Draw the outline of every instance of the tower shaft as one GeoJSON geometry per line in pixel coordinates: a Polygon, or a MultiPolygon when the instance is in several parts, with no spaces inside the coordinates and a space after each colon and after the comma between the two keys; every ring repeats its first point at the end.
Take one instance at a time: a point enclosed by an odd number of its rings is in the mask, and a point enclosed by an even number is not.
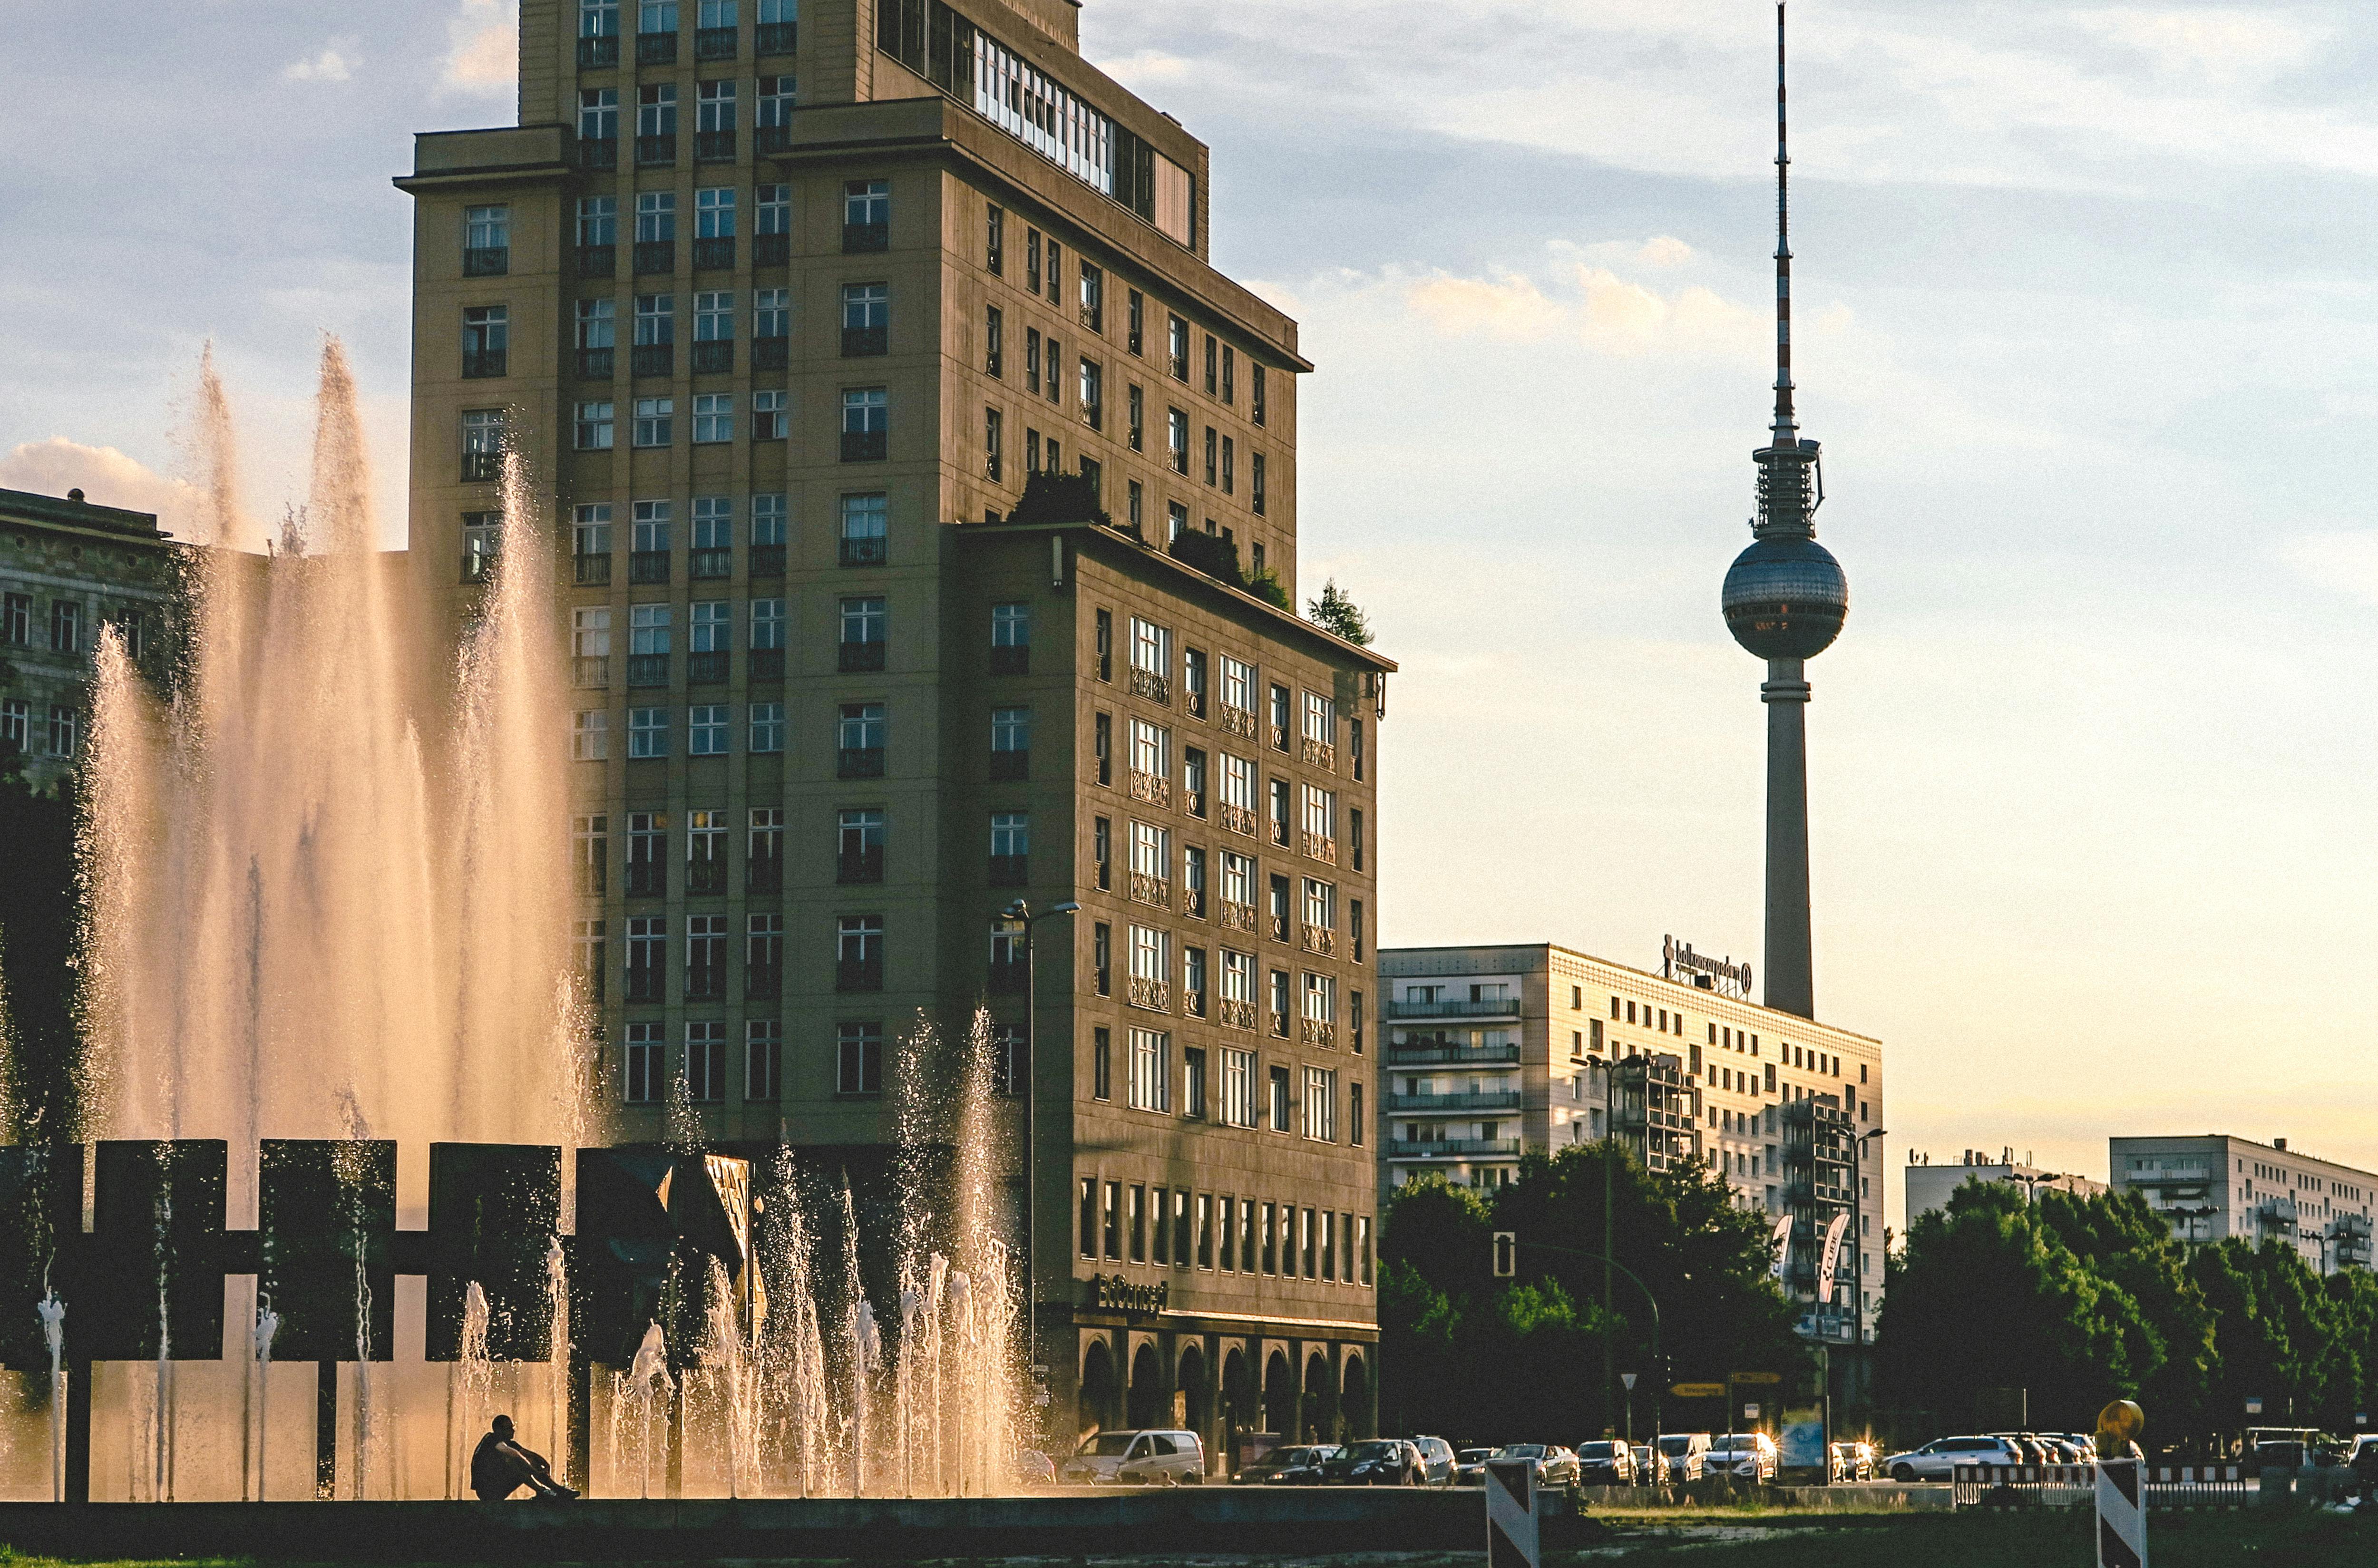
{"type": "Polygon", "coordinates": [[[1765,893],[1765,1006],[1806,1018],[1814,1018],[1805,718],[1810,693],[1802,659],[1771,659],[1760,696],[1768,712],[1768,744],[1765,893]]]}

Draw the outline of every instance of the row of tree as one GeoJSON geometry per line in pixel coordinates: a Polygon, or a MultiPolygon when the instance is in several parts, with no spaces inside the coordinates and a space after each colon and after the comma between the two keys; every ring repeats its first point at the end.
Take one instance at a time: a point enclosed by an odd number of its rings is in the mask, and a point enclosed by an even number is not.
{"type": "Polygon", "coordinates": [[[2000,1401],[1994,1390],[2026,1389],[2035,1428],[2086,1430],[2105,1401],[2127,1396],[2144,1406],[2156,1443],[2213,1452],[2249,1424],[2318,1426],[2347,1434],[2378,1406],[2378,1276],[2360,1267],[2321,1275],[2287,1241],[2186,1243],[2134,1191],[2080,1196],[2043,1190],[2034,1202],[2007,1185],[1976,1182],[1958,1190],[1945,1209],[1918,1217],[1889,1263],[1879,1347],[1883,1395],[1892,1405],[1960,1426],[2000,1401]],[[2249,1418],[2248,1400],[2261,1401],[2261,1415],[2249,1418]]]}

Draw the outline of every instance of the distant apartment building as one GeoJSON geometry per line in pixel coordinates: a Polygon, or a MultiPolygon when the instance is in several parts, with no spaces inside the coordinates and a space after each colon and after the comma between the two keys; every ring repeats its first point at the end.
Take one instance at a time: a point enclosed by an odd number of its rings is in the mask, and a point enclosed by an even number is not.
{"type": "Polygon", "coordinates": [[[2228,1134],[2109,1138],[2109,1174],[2116,1188],[2141,1192],[2183,1241],[2210,1241],[2236,1236],[2256,1244],[2272,1239],[2293,1245],[2309,1264],[2324,1275],[2340,1267],[2372,1267],[2372,1206],[2378,1203],[2378,1174],[2292,1151],[2285,1138],[2261,1143],[2228,1134]]]}
{"type": "Polygon", "coordinates": [[[2028,1193],[2041,1188],[2050,1188],[2081,1197],[2108,1191],[2108,1184],[2074,1173],[2048,1170],[2025,1161],[2015,1161],[2011,1147],[1996,1156],[1981,1150],[1963,1150],[1959,1162],[1936,1164],[1911,1150],[1905,1171],[1905,1222],[1911,1225],[1919,1215],[1945,1208],[1952,1194],[1969,1182],[2004,1183],[2028,1193]]]}
{"type": "Polygon", "coordinates": [[[1788,1275],[1827,1337],[1848,1337],[1852,1311],[1846,1266],[1832,1302],[1813,1302],[1819,1239],[1836,1215],[1847,1215],[1856,1242],[1869,1336],[1881,1290],[1882,1062],[1880,1041],[1760,1006],[1721,990],[1709,974],[1671,979],[1549,943],[1381,949],[1380,980],[1387,992],[1378,1143],[1383,1191],[1433,1171],[1458,1184],[1490,1187],[1515,1179],[1522,1155],[1616,1135],[1655,1169],[1699,1158],[1723,1175],[1741,1208],[1794,1218],[1788,1275]]]}
{"type": "Polygon", "coordinates": [[[159,531],[154,515],[94,504],[78,488],[63,498],[0,488],[0,757],[14,757],[34,788],[49,788],[70,772],[88,736],[93,661],[102,624],[116,628],[136,660],[148,661],[162,643],[177,571],[168,535],[159,531]]]}

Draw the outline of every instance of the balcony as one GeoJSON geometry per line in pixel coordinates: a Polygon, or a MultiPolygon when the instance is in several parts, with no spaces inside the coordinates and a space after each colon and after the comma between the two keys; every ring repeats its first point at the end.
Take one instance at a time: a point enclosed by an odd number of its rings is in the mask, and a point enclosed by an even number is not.
{"type": "Polygon", "coordinates": [[[886,667],[888,643],[881,640],[871,641],[844,641],[837,645],[837,669],[844,673],[882,671],[886,667]]]}
{"type": "Polygon", "coordinates": [[[730,653],[721,651],[690,652],[688,664],[688,681],[690,685],[707,685],[723,684],[729,679],[730,653]]]}
{"type": "Polygon", "coordinates": [[[491,277],[507,275],[509,269],[509,246],[466,247],[462,253],[462,276],[467,277],[491,277]]]}
{"type": "Polygon", "coordinates": [[[1029,673],[1029,645],[994,645],[989,652],[989,674],[995,676],[1022,676],[1029,673]]]}
{"type": "Polygon", "coordinates": [[[574,657],[572,663],[572,682],[576,688],[587,689],[607,689],[609,683],[609,657],[601,655],[574,657]]]}
{"type": "Polygon", "coordinates": [[[615,68],[619,63],[619,37],[613,36],[582,37],[577,40],[577,66],[580,70],[615,68]]]}
{"type": "Polygon", "coordinates": [[[846,358],[881,356],[888,353],[888,328],[883,326],[844,326],[841,337],[841,355],[846,358]]]}
{"type": "Polygon", "coordinates": [[[1388,1019],[1480,1018],[1518,1018],[1520,1009],[1519,998],[1512,997],[1477,1000],[1446,999],[1426,1000],[1390,999],[1386,1006],[1388,1019]]]}
{"type": "Polygon", "coordinates": [[[731,577],[733,554],[731,547],[693,549],[689,554],[689,578],[697,581],[723,580],[731,577]]]}
{"type": "Polygon", "coordinates": [[[797,47],[797,24],[792,22],[759,23],[755,28],[755,54],[762,56],[794,54],[797,47]]]}
{"type": "Polygon", "coordinates": [[[877,992],[883,989],[883,964],[880,957],[870,957],[836,959],[835,989],[839,992],[877,992]]]}
{"type": "MultiPolygon", "coordinates": [[[[838,542],[838,565],[847,568],[883,566],[888,558],[887,539],[882,535],[845,537],[838,542]]],[[[845,444],[851,438],[846,434],[845,444]]]]}
{"type": "Polygon", "coordinates": [[[461,478],[463,483],[493,483],[500,477],[501,452],[493,450],[466,450],[462,454],[461,478]]]}
{"type": "Polygon", "coordinates": [[[780,155],[788,150],[790,142],[789,126],[783,124],[764,124],[755,126],[755,153],[762,157],[780,155]]]}
{"type": "Polygon", "coordinates": [[[989,856],[988,884],[994,887],[1025,886],[1028,880],[1028,855],[995,855],[989,856]]]}
{"type": "Polygon", "coordinates": [[[615,375],[616,351],[611,347],[599,348],[582,348],[575,351],[575,368],[578,377],[594,380],[608,380],[615,375]]]}
{"type": "MultiPolygon", "coordinates": [[[[788,264],[790,252],[789,235],[786,233],[763,233],[754,235],[753,262],[755,266],[783,266],[788,264]]],[[[763,146],[767,137],[767,131],[764,127],[760,134],[763,146]]]]}
{"type": "Polygon", "coordinates": [[[1171,808],[1172,794],[1171,779],[1162,775],[1146,773],[1134,770],[1127,772],[1127,791],[1132,798],[1159,808],[1171,808]]]}
{"type": "Polygon", "coordinates": [[[781,680],[785,674],[785,653],[782,648],[752,649],[747,656],[747,671],[749,678],[753,682],[781,680]]]}
{"type": "Polygon", "coordinates": [[[667,890],[667,866],[663,861],[633,858],[633,850],[627,867],[626,896],[639,898],[666,896],[667,890]]]}
{"type": "Polygon", "coordinates": [[[603,173],[616,170],[619,159],[619,139],[615,137],[581,138],[578,144],[580,166],[583,172],[603,173]]]}
{"type": "Polygon", "coordinates": [[[632,245],[632,269],[638,275],[673,273],[676,268],[676,245],[673,240],[638,241],[632,245]]]}
{"type": "Polygon", "coordinates": [[[758,336],[753,341],[751,356],[752,368],[756,370],[779,370],[787,368],[788,362],[788,338],[781,336],[758,336]]]}
{"type": "Polygon", "coordinates": [[[885,773],[885,752],[882,747],[869,748],[842,748],[837,750],[837,776],[844,779],[868,779],[883,777],[885,773]]]}
{"type": "Polygon", "coordinates": [[[1306,1017],[1302,1020],[1302,1041],[1306,1045],[1334,1049],[1336,1044],[1336,1025],[1334,1021],[1306,1017]]]}
{"type": "Polygon", "coordinates": [[[1322,957],[1335,957],[1338,950],[1337,933],[1332,929],[1307,925],[1300,928],[1299,948],[1304,952],[1322,957]]]}
{"type": "Polygon", "coordinates": [[[1412,1113],[1496,1111],[1518,1111],[1521,1107],[1521,1095],[1517,1090],[1467,1093],[1437,1094],[1388,1094],[1386,1107],[1389,1112],[1412,1113]]]}
{"type": "Polygon", "coordinates": [[[502,349],[486,350],[464,350],[462,355],[462,375],[463,378],[493,378],[507,376],[508,351],[502,349]]]}
{"type": "Polygon", "coordinates": [[[686,864],[686,891],[688,894],[711,896],[725,894],[727,887],[727,865],[722,858],[690,858],[686,864]]]}
{"type": "Polygon", "coordinates": [[[1171,988],[1168,983],[1161,980],[1134,976],[1129,979],[1126,999],[1129,1006],[1145,1010],[1167,1012],[1171,1011],[1171,988]]]}
{"type": "Polygon", "coordinates": [[[732,235],[696,238],[693,242],[693,266],[695,270],[732,270],[736,264],[736,240],[732,235]]]}
{"type": "Polygon", "coordinates": [[[1306,831],[1302,836],[1303,852],[1306,857],[1335,867],[1339,861],[1337,840],[1306,831]]]}
{"type": "Polygon", "coordinates": [[[1498,1046],[1472,1047],[1435,1044],[1389,1044],[1386,1060],[1390,1067],[1408,1066],[1483,1067],[1514,1065],[1520,1060],[1520,1047],[1516,1043],[1498,1046]]]}
{"type": "MultiPolygon", "coordinates": [[[[691,348],[691,372],[696,375],[728,374],[734,369],[734,343],[730,341],[696,341],[691,348]]],[[[698,245],[712,242],[696,242],[698,245]]]]}
{"type": "Polygon", "coordinates": [[[674,357],[673,343],[635,345],[631,350],[631,374],[638,377],[667,377],[674,374],[674,357]]]}
{"type": "Polygon", "coordinates": [[[631,688],[666,688],[669,683],[669,654],[631,655],[628,661],[627,684],[631,688]]]}
{"type": "Polygon", "coordinates": [[[1225,704],[1220,707],[1220,727],[1227,733],[1239,736],[1252,740],[1255,733],[1255,719],[1252,711],[1225,704]]]}
{"type": "Polygon", "coordinates": [[[636,155],[638,166],[647,168],[673,167],[677,158],[677,136],[673,133],[652,135],[639,135],[636,138],[636,155]]]}
{"type": "Polygon", "coordinates": [[[1253,905],[1225,901],[1219,903],[1217,923],[1222,929],[1242,932],[1252,936],[1257,929],[1257,915],[1253,905]]]}
{"type": "Polygon", "coordinates": [[[884,431],[846,431],[841,434],[839,458],[842,462],[878,461],[886,461],[888,456],[888,433],[884,431]]]}
{"type": "Polygon", "coordinates": [[[1130,688],[1133,694],[1156,703],[1169,706],[1170,700],[1169,679],[1162,675],[1134,666],[1131,673],[1130,688]]]}
{"type": "Polygon", "coordinates": [[[1171,885],[1168,880],[1135,871],[1130,874],[1127,891],[1129,900],[1159,908],[1171,908],[1171,885]]]}
{"type": "Polygon", "coordinates": [[[737,57],[738,48],[737,30],[733,26],[712,28],[697,28],[695,34],[695,59],[700,62],[732,61],[737,57]]]}
{"type": "Polygon", "coordinates": [[[781,892],[783,884],[782,859],[779,855],[753,853],[746,859],[745,892],[757,894],[773,894],[781,892]]]}
{"type": "Polygon", "coordinates": [[[1256,1027],[1255,1009],[1250,1001],[1224,997],[1219,999],[1216,1005],[1216,1021],[1224,1026],[1253,1032],[1256,1027]]]}
{"type": "Polygon", "coordinates": [[[661,66],[676,64],[679,54],[679,38],[677,32],[641,33],[637,40],[636,58],[638,66],[661,66]]]}
{"type": "Polygon", "coordinates": [[[747,964],[745,971],[745,1000],[772,1000],[780,999],[782,992],[782,965],[778,964],[747,964]]]}
{"type": "Polygon", "coordinates": [[[639,550],[630,554],[630,582],[636,584],[667,584],[671,579],[669,552],[664,550],[639,550]]]}
{"type": "Polygon", "coordinates": [[[1222,802],[1216,809],[1215,820],[1221,829],[1255,838],[1259,833],[1258,819],[1252,808],[1222,802]]]}
{"type": "Polygon", "coordinates": [[[859,254],[888,250],[888,224],[881,222],[859,223],[845,222],[842,231],[842,250],[844,254],[859,254]]]}
{"type": "Polygon", "coordinates": [[[1395,1159],[1419,1159],[1488,1156],[1516,1156],[1520,1151],[1520,1140],[1511,1139],[1452,1139],[1412,1141],[1394,1140],[1388,1144],[1388,1156],[1395,1159]]]}
{"type": "Polygon", "coordinates": [[[748,552],[749,574],[754,578],[781,578],[786,572],[786,546],[779,545],[756,545],[750,546],[748,552]]]}
{"type": "Polygon", "coordinates": [[[1014,782],[1027,780],[1029,775],[1030,753],[1028,749],[994,749],[990,754],[989,776],[992,782],[1014,782]]]}
{"type": "Polygon", "coordinates": [[[1303,738],[1301,744],[1301,759],[1306,764],[1333,772],[1336,770],[1336,749],[1334,745],[1307,736],[1303,738]]]}

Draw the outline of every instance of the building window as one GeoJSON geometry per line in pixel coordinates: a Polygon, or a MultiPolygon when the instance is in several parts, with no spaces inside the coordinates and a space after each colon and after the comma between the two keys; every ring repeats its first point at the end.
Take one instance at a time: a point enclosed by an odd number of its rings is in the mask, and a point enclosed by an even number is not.
{"type": "Polygon", "coordinates": [[[888,722],[885,704],[879,702],[840,704],[837,722],[837,774],[844,778],[877,778],[884,776],[888,722]]]}
{"type": "Polygon", "coordinates": [[[783,751],[785,723],[783,703],[779,701],[755,702],[750,704],[750,750],[754,754],[775,754],[783,751]]]}
{"type": "Polygon", "coordinates": [[[1094,431],[1103,429],[1102,367],[1096,362],[1083,358],[1078,365],[1078,393],[1081,419],[1094,431]]]}
{"type": "Polygon", "coordinates": [[[1291,1084],[1289,1068],[1276,1065],[1268,1069],[1269,1130],[1284,1133],[1291,1130],[1291,1084]]]}
{"type": "Polygon", "coordinates": [[[1171,1112],[1169,1073],[1170,1036],[1165,1032],[1134,1029],[1129,1031],[1130,1054],[1129,1103],[1132,1108],[1165,1113],[1171,1112]]]}
{"type": "MultiPolygon", "coordinates": [[[[701,82],[697,89],[697,126],[695,153],[698,162],[728,162],[736,158],[738,117],[737,111],[738,84],[732,78],[701,82]]],[[[726,191],[730,215],[734,192],[726,191]]],[[[723,237],[732,238],[731,221],[723,237]]]]}
{"type": "Polygon", "coordinates": [[[985,269],[994,275],[1003,275],[1004,260],[1003,234],[1004,231],[1003,209],[994,204],[986,207],[985,250],[985,269]]]}
{"type": "Polygon", "coordinates": [[[615,445],[615,403],[607,401],[583,401],[576,404],[574,425],[574,447],[580,450],[610,450],[615,445]]]}
{"type": "Polygon", "coordinates": [[[1235,473],[1235,445],[1233,439],[1226,436],[1221,440],[1221,462],[1220,478],[1221,489],[1225,495],[1234,494],[1235,473]]]}
{"type": "Polygon", "coordinates": [[[883,1089],[883,1033],[881,1023],[847,1022],[837,1024],[837,1093],[847,1095],[880,1095],[883,1089]]]}
{"type": "Polygon", "coordinates": [[[753,368],[758,369],[784,369],[787,362],[786,342],[789,334],[789,290],[782,287],[753,290],[753,368]]]}
{"type": "Polygon", "coordinates": [[[878,281],[844,284],[842,288],[842,328],[841,353],[843,357],[864,357],[888,353],[889,284],[878,281]]]}
{"type": "Polygon", "coordinates": [[[845,182],[844,194],[843,249],[845,253],[881,251],[888,248],[889,186],[885,180],[845,182]]]}
{"type": "Polygon", "coordinates": [[[1003,481],[1003,412],[996,407],[986,407],[984,413],[984,469],[986,477],[994,482],[1003,481]]]}
{"type": "Polygon", "coordinates": [[[1222,1051],[1221,1119],[1226,1125],[1251,1129],[1256,1125],[1255,1052],[1227,1048],[1222,1051]]]}
{"type": "Polygon", "coordinates": [[[839,529],[839,564],[846,567],[883,565],[888,558],[888,498],[882,493],[847,495],[840,498],[839,529]]]}
{"type": "Polygon", "coordinates": [[[1252,423],[1258,427],[1266,425],[1267,411],[1267,368],[1258,362],[1251,365],[1251,390],[1250,415],[1252,423]]]}
{"type": "Polygon", "coordinates": [[[1101,269],[1084,261],[1079,265],[1077,318],[1082,327],[1094,333],[1103,333],[1103,274],[1101,269]]]}
{"type": "Polygon", "coordinates": [[[733,413],[734,397],[730,394],[695,394],[693,398],[693,420],[692,439],[695,444],[711,444],[727,442],[733,439],[733,413]]]}
{"type": "Polygon", "coordinates": [[[1190,333],[1188,323],[1178,315],[1168,315],[1168,350],[1169,370],[1173,378],[1185,384],[1189,381],[1190,333]]]}
{"type": "Polygon", "coordinates": [[[502,454],[506,445],[506,417],[501,409],[462,410],[461,416],[462,447],[461,477],[465,483],[490,483],[499,477],[502,454]]]}
{"type": "Polygon", "coordinates": [[[1250,452],[1251,509],[1255,515],[1262,516],[1267,514],[1267,465],[1265,453],[1250,452]]]}
{"type": "Polygon", "coordinates": [[[581,761],[607,760],[608,755],[608,712],[604,709],[576,711],[573,715],[571,740],[571,759],[581,761]]]}
{"type": "Polygon", "coordinates": [[[716,1103],[724,1100],[727,1068],[726,1025],[721,1021],[689,1021],[685,1026],[685,1062],[687,1099],[695,1103],[716,1103]]]}
{"type": "Polygon", "coordinates": [[[1356,1082],[1349,1085],[1349,1141],[1351,1147],[1363,1147],[1365,1142],[1364,1113],[1364,1093],[1363,1083],[1356,1082]]]}
{"type": "Polygon", "coordinates": [[[724,704],[695,704],[689,709],[689,756],[726,756],[729,751],[728,736],[727,706],[724,704]]]}
{"type": "Polygon", "coordinates": [[[465,207],[464,215],[463,276],[499,276],[508,273],[509,240],[509,207],[499,205],[465,207]]]}
{"type": "Polygon", "coordinates": [[[1098,995],[1104,997],[1111,994],[1111,926],[1105,922],[1096,922],[1093,928],[1093,955],[1094,985],[1098,995]]]}
{"type": "Polygon", "coordinates": [[[1186,412],[1177,408],[1168,409],[1167,421],[1168,460],[1174,472],[1185,476],[1189,472],[1189,420],[1186,412]]]}
{"type": "MultiPolygon", "coordinates": [[[[788,261],[791,207],[788,184],[770,183],[755,186],[755,265],[783,265],[788,261]]],[[[782,112],[789,107],[791,78],[760,78],[759,134],[764,145],[772,130],[782,128],[782,112]],[[771,85],[782,83],[785,96],[781,100],[771,97],[771,85]],[[770,117],[773,108],[780,117],[772,121],[770,117]]]]}
{"type": "Polygon", "coordinates": [[[673,442],[674,400],[670,398],[644,398],[634,401],[633,445],[638,448],[666,448],[673,442]]]}
{"type": "Polygon", "coordinates": [[[636,156],[639,166],[664,167],[674,165],[677,153],[677,116],[678,89],[674,83],[649,83],[639,87],[636,156]]]}
{"type": "Polygon", "coordinates": [[[1181,1114],[1185,1118],[1203,1120],[1207,1115],[1207,1053],[1204,1048],[1191,1047],[1183,1050],[1181,1114]]]}
{"type": "Polygon", "coordinates": [[[1218,432],[1213,425],[1204,427],[1203,454],[1203,483],[1210,486],[1217,483],[1218,432]]]}
{"type": "Polygon", "coordinates": [[[631,760],[666,759],[669,753],[669,710],[665,707],[631,707],[629,711],[629,756],[631,760]]]}
{"type": "Polygon", "coordinates": [[[1031,710],[1027,707],[1004,707],[992,709],[991,718],[991,777],[995,781],[1020,780],[1028,777],[1031,743],[1031,710]]]}
{"type": "Polygon", "coordinates": [[[658,1002],[666,999],[665,986],[667,968],[667,921],[663,916],[631,916],[627,925],[626,969],[629,1002],[658,1002]]]}
{"type": "Polygon", "coordinates": [[[883,461],[888,455],[888,393],[883,388],[849,389],[843,390],[840,460],[847,462],[883,461]]]}
{"type": "Polygon", "coordinates": [[[661,1023],[631,1023],[626,1026],[624,1050],[623,1097],[630,1104],[651,1104],[661,1100],[665,1076],[666,1047],[661,1023]]]}
{"type": "Polygon", "coordinates": [[[837,814],[836,882],[845,885],[876,883],[883,880],[883,862],[887,831],[885,812],[877,807],[841,809],[837,814]]]}
{"type": "Polygon", "coordinates": [[[780,1097],[783,1035],[782,1022],[772,1019],[753,1019],[746,1023],[746,1078],[744,1096],[747,1101],[761,1102],[775,1101],[780,1097]]]}
{"type": "Polygon", "coordinates": [[[51,704],[48,711],[48,755],[57,759],[72,759],[77,753],[80,716],[73,706],[65,704],[51,704]]]}
{"type": "Polygon", "coordinates": [[[836,929],[836,990],[846,992],[881,991],[883,987],[883,978],[884,938],[883,919],[879,915],[840,916],[836,929]]]}
{"type": "MultiPolygon", "coordinates": [[[[787,434],[787,393],[782,390],[755,390],[752,395],[751,437],[755,442],[784,440],[787,434]]],[[[728,412],[731,416],[731,398],[728,398],[728,412]]]]}
{"type": "Polygon", "coordinates": [[[684,997],[688,1001],[711,1001],[722,999],[725,993],[726,916],[714,915],[699,915],[687,917],[687,963],[684,997]]]}
{"type": "Polygon", "coordinates": [[[508,352],[508,307],[503,305],[466,306],[462,312],[462,376],[467,378],[498,377],[506,375],[508,352]]]}

